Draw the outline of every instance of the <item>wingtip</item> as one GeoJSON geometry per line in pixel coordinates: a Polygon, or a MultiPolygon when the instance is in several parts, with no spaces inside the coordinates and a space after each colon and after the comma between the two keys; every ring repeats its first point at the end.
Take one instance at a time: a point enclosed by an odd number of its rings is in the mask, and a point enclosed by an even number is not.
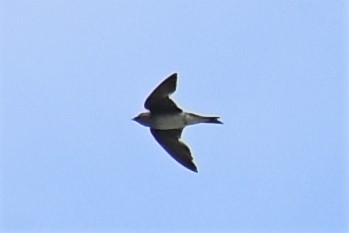
{"type": "Polygon", "coordinates": [[[191,164],[191,166],[187,166],[185,167],[192,171],[196,173],[198,173],[198,170],[195,164],[191,164]]]}
{"type": "Polygon", "coordinates": [[[195,173],[198,173],[198,170],[196,168],[194,169],[189,168],[189,170],[195,173]]]}
{"type": "Polygon", "coordinates": [[[171,79],[175,80],[176,83],[177,81],[177,76],[178,76],[177,72],[175,72],[173,73],[166,78],[167,79],[171,79]]]}

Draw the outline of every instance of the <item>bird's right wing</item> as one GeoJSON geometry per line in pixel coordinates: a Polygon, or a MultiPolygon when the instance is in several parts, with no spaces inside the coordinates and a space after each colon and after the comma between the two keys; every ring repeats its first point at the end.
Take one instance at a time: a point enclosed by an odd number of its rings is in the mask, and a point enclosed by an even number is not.
{"type": "Polygon", "coordinates": [[[198,172],[197,168],[194,162],[193,161],[190,150],[186,144],[179,140],[183,129],[161,130],[154,129],[150,129],[152,134],[156,140],[174,159],[185,167],[195,172],[198,172]]]}

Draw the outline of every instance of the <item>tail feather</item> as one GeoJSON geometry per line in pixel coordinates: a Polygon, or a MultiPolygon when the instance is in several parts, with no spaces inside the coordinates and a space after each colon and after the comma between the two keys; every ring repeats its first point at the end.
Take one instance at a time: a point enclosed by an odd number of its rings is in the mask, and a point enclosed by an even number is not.
{"type": "Polygon", "coordinates": [[[205,123],[212,123],[219,124],[223,124],[223,122],[218,119],[221,117],[205,117],[206,120],[205,123]]]}

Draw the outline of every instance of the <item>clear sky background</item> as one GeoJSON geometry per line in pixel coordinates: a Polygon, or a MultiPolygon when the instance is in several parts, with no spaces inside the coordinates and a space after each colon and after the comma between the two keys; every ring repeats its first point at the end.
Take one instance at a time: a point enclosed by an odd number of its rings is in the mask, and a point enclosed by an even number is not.
{"type": "Polygon", "coordinates": [[[1,25],[1,71],[0,212],[0,232],[201,232],[268,233],[319,232],[348,233],[349,214],[348,155],[348,92],[348,5],[343,1],[328,0],[248,1],[96,1],[75,0],[31,1],[3,0],[0,5],[1,25]],[[166,76],[174,72],[179,72],[178,87],[174,98],[182,108],[205,114],[221,116],[225,125],[199,125],[186,128],[182,137],[190,146],[199,168],[199,173],[195,174],[177,164],[153,139],[148,129],[130,120],[142,111],[145,98],[166,76]]]}

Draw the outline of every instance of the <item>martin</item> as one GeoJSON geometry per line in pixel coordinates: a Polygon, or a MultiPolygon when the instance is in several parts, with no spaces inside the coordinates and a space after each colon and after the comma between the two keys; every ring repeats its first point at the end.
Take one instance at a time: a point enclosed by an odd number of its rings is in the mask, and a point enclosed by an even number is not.
{"type": "Polygon", "coordinates": [[[133,120],[144,126],[149,127],[152,134],[156,140],[174,159],[185,167],[195,172],[198,172],[197,167],[193,161],[193,158],[190,150],[187,145],[180,140],[181,134],[185,126],[201,123],[208,123],[223,124],[219,119],[219,117],[206,116],[202,116],[184,111],[177,106],[175,102],[168,97],[176,91],[177,73],[174,73],[167,78],[155,88],[155,90],[149,95],[144,104],[144,107],[150,111],[137,115],[133,120]]]}

